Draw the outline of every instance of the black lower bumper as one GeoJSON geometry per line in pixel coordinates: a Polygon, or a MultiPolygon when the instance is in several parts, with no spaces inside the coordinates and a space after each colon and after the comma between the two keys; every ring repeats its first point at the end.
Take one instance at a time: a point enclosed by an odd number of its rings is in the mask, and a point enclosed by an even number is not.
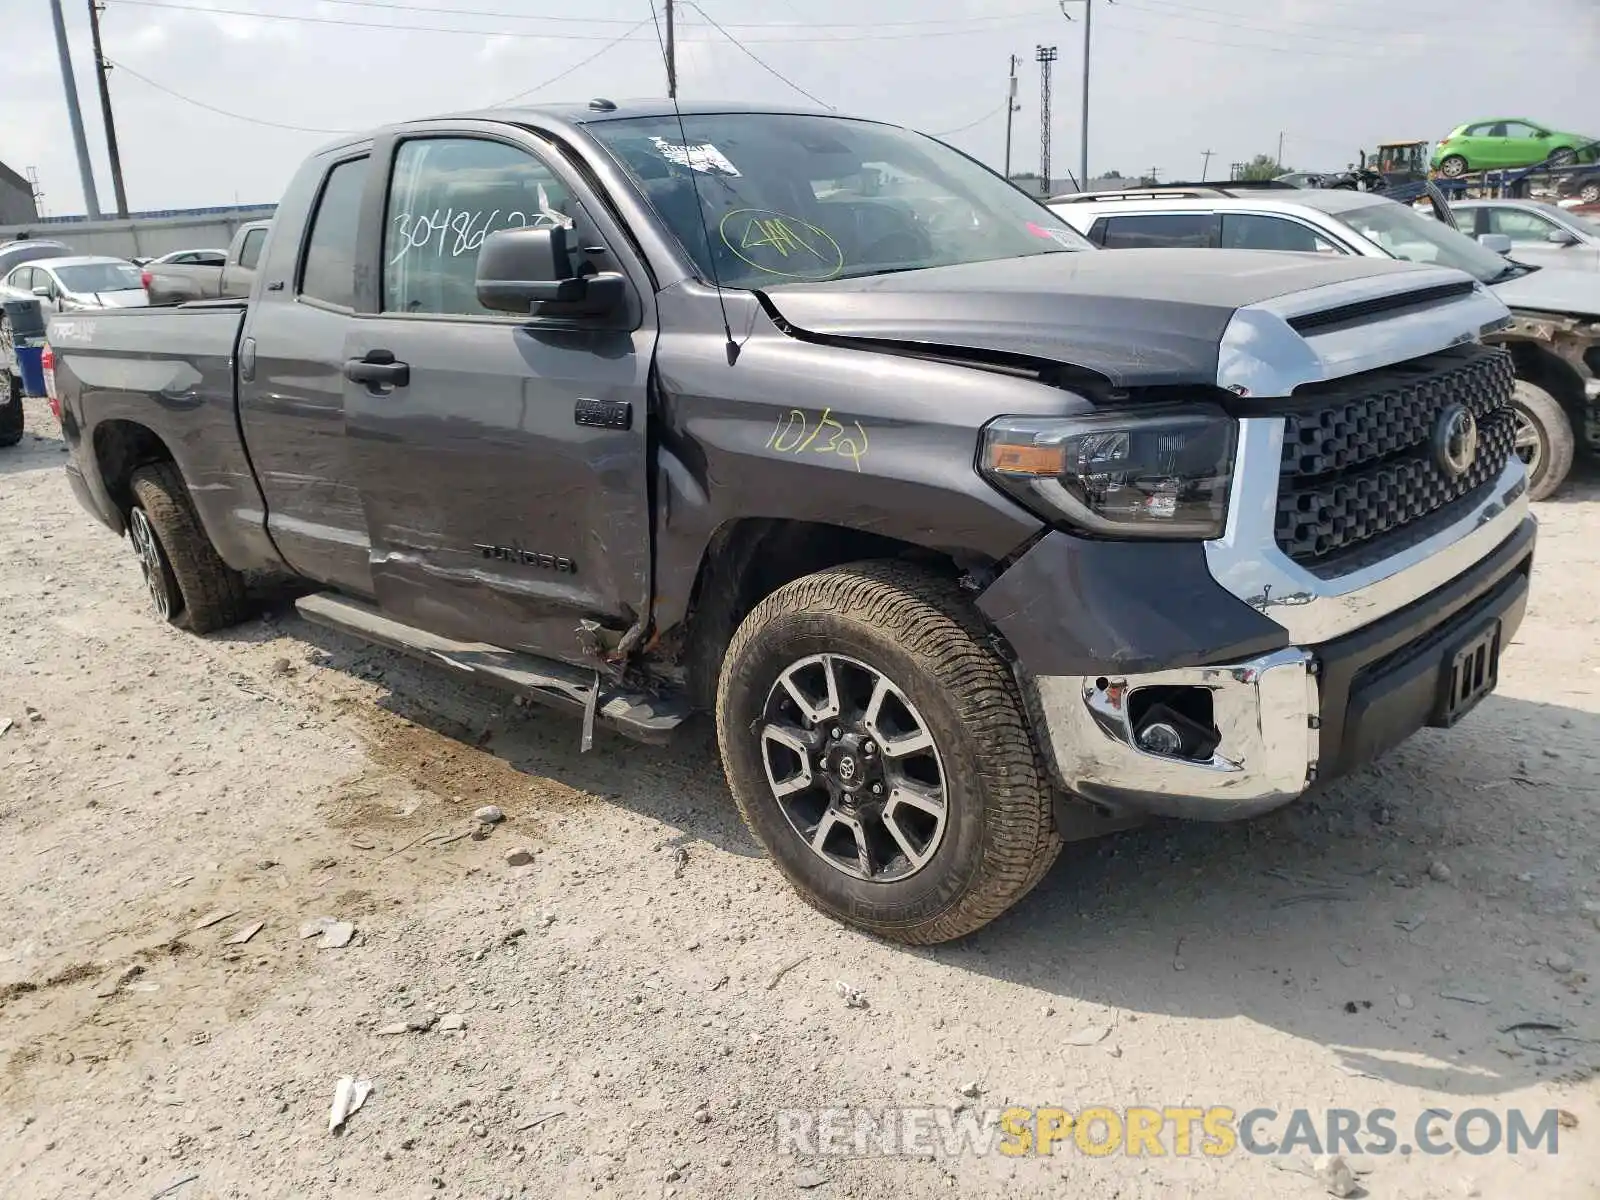
{"type": "Polygon", "coordinates": [[[1536,522],[1530,517],[1501,545],[1471,571],[1411,605],[1352,634],[1314,648],[1319,675],[1321,737],[1318,779],[1337,777],[1381,755],[1425,726],[1447,724],[1458,714],[1447,711],[1450,672],[1459,649],[1498,628],[1500,649],[1508,646],[1525,613],[1536,538],[1536,522]]]}

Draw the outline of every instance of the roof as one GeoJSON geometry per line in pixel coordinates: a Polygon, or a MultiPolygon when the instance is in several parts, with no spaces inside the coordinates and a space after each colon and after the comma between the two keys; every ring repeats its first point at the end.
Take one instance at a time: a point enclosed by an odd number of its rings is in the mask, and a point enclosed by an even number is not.
{"type": "Polygon", "coordinates": [[[497,107],[473,113],[449,114],[456,117],[485,117],[504,120],[541,116],[577,125],[629,119],[730,114],[805,115],[839,117],[844,115],[817,107],[800,107],[735,101],[682,103],[663,98],[648,98],[606,102],[615,106],[609,109],[592,108],[604,98],[586,102],[497,107]]]}
{"type": "Polygon", "coordinates": [[[1074,197],[1064,202],[1050,202],[1051,206],[1065,212],[1069,208],[1081,211],[1114,211],[1124,209],[1184,211],[1197,208],[1219,211],[1234,208],[1247,208],[1257,210],[1292,210],[1296,208],[1308,208],[1335,215],[1395,202],[1377,194],[1334,189],[1277,189],[1254,191],[1233,195],[1223,190],[1181,189],[1165,193],[1156,188],[1105,197],[1074,197]]]}

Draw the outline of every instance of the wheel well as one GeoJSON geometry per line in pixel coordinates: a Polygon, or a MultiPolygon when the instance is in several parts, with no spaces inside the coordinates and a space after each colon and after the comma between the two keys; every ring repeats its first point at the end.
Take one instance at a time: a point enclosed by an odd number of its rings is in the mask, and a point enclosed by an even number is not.
{"type": "Polygon", "coordinates": [[[692,703],[703,711],[714,709],[716,685],[725,650],[740,623],[761,600],[792,580],[841,564],[869,559],[898,559],[920,562],[955,579],[963,570],[950,556],[894,538],[822,523],[754,518],[730,521],[716,531],[703,554],[684,621],[678,626],[679,660],[692,703]]]}
{"type": "Polygon", "coordinates": [[[1553,396],[1577,427],[1582,428],[1585,410],[1585,398],[1583,381],[1576,371],[1558,356],[1529,341],[1515,341],[1507,344],[1514,361],[1516,376],[1542,388],[1553,396]]]}
{"type": "Polygon", "coordinates": [[[171,461],[175,458],[160,437],[143,425],[128,420],[111,420],[96,426],[93,439],[95,458],[107,491],[125,517],[132,507],[131,476],[139,468],[156,462],[171,461]]]}

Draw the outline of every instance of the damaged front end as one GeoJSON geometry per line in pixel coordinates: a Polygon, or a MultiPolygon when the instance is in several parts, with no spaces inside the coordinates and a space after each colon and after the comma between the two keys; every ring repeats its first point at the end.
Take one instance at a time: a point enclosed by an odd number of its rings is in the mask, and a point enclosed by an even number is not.
{"type": "MultiPolygon", "coordinates": [[[[1513,310],[1511,322],[1501,331],[1485,341],[1509,346],[1521,367],[1525,366],[1528,349],[1538,348],[1559,362],[1557,369],[1565,367],[1579,387],[1567,389],[1573,401],[1582,400],[1582,439],[1591,450],[1600,451],[1600,317],[1565,315],[1513,310]]],[[[1550,376],[1550,371],[1525,372],[1519,369],[1519,375],[1530,374],[1536,379],[1550,376]]]]}

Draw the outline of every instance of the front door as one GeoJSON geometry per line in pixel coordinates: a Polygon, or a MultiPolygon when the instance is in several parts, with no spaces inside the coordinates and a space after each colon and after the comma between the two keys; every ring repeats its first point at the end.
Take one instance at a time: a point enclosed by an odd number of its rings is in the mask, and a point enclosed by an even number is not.
{"type": "Polygon", "coordinates": [[[381,254],[367,313],[352,322],[344,347],[346,362],[391,363],[388,379],[346,382],[346,434],[367,518],[374,592],[386,615],[440,635],[579,662],[593,662],[628,629],[649,618],[651,557],[647,472],[648,383],[656,338],[654,310],[642,270],[583,185],[552,162],[536,138],[488,127],[471,135],[398,134],[376,157],[392,173],[382,218],[381,254]],[[633,282],[628,315],[585,324],[495,313],[477,303],[474,282],[477,247],[496,229],[557,224],[574,225],[574,242],[600,270],[622,270],[633,282]]]}

